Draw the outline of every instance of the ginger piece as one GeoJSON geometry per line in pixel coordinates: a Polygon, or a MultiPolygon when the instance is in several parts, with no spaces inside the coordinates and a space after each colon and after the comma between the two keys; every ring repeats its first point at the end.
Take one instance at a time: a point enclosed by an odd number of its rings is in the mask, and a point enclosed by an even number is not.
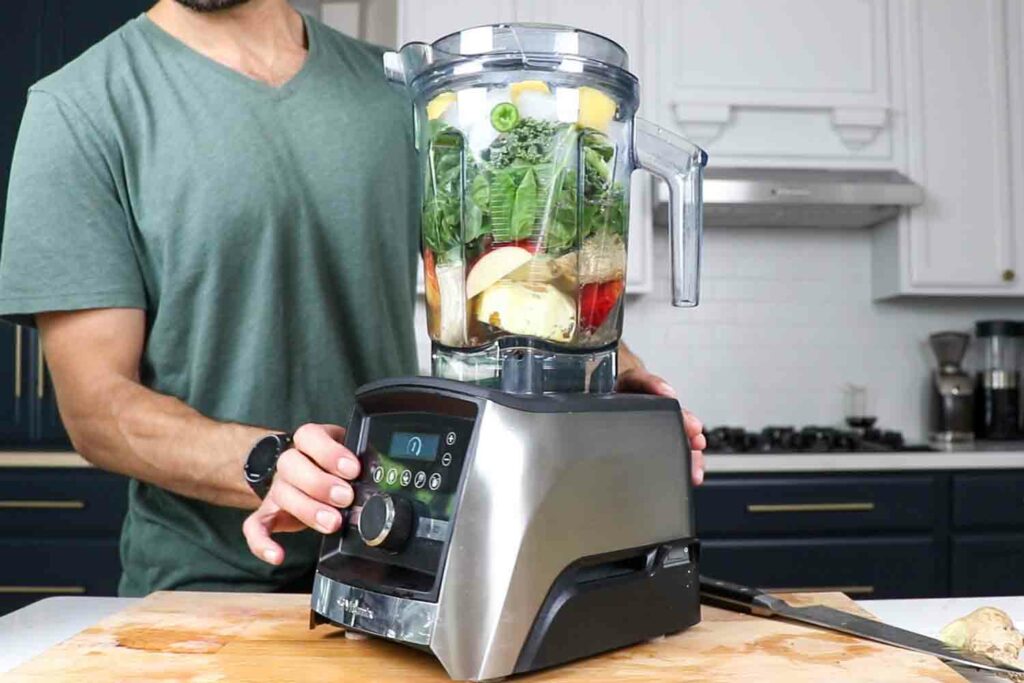
{"type": "MultiPolygon", "coordinates": [[[[1012,620],[1005,612],[993,607],[982,607],[963,617],[952,622],[944,627],[939,634],[940,639],[949,646],[970,652],[985,655],[1003,663],[1019,665],[1018,657],[1024,645],[1024,636],[1016,629],[1012,620]]],[[[1014,674],[1007,674],[1008,679],[1024,683],[1024,675],[1014,674]]]]}

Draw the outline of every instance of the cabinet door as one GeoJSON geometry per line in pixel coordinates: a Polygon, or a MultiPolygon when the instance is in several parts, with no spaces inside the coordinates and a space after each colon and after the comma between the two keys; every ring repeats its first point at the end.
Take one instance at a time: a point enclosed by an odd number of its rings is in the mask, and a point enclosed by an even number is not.
{"type": "Polygon", "coordinates": [[[1016,186],[1011,179],[1011,142],[1021,144],[1010,136],[1008,60],[1008,3],[1004,0],[978,0],[971,2],[913,0],[907,4],[907,112],[910,176],[926,188],[926,204],[910,212],[904,238],[909,254],[909,289],[925,292],[948,293],[1024,294],[1023,273],[1018,274],[1024,254],[1024,230],[1013,225],[1011,189],[1016,186]]]}
{"type": "Polygon", "coordinates": [[[713,577],[784,592],[839,591],[857,598],[904,598],[941,596],[945,591],[945,555],[939,543],[929,536],[903,536],[890,538],[841,537],[830,538],[712,540],[701,542],[700,573],[713,577]]]}
{"type": "Polygon", "coordinates": [[[953,597],[1021,595],[1024,591],[1024,533],[992,533],[988,534],[962,534],[954,535],[951,546],[951,588],[953,597]]]}
{"type": "Polygon", "coordinates": [[[42,53],[41,76],[55,71],[125,23],[146,10],[153,5],[152,0],[107,0],[103,2],[81,2],[77,0],[36,0],[36,2],[44,7],[45,16],[42,27],[42,53]]]}
{"type": "Polygon", "coordinates": [[[0,323],[0,444],[11,446],[21,446],[26,444],[30,437],[30,409],[28,388],[27,349],[29,343],[30,333],[25,327],[12,325],[7,323],[0,323]]]}
{"type": "Polygon", "coordinates": [[[3,66],[0,72],[0,223],[4,214],[11,160],[17,133],[24,108],[27,89],[38,78],[39,64],[38,60],[40,35],[39,31],[43,16],[43,3],[22,0],[17,2],[0,2],[0,62],[3,66]]]}
{"type": "Polygon", "coordinates": [[[52,381],[47,368],[39,334],[34,330],[30,335],[31,341],[28,360],[29,370],[27,374],[28,379],[31,407],[32,439],[35,445],[63,449],[72,447],[60,417],[52,381]]]}
{"type": "Polygon", "coordinates": [[[894,166],[898,158],[891,92],[890,29],[894,5],[886,0],[762,0],[753,3],[746,0],[646,0],[642,4],[646,39],[654,45],[649,85],[657,89],[657,121],[678,130],[706,148],[717,165],[894,166]]]}

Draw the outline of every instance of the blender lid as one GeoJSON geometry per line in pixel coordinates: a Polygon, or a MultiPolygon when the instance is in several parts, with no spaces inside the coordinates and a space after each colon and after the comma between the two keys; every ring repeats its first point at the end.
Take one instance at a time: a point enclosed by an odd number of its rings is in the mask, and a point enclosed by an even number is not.
{"type": "Polygon", "coordinates": [[[1004,336],[1024,336],[1024,322],[1011,320],[989,320],[977,321],[975,328],[976,336],[981,337],[1004,336]]]}
{"type": "Polygon", "coordinates": [[[389,79],[410,85],[424,73],[452,69],[457,73],[472,73],[482,70],[481,58],[488,64],[495,60],[527,68],[550,69],[581,73],[589,66],[606,67],[628,73],[628,56],[624,48],[609,38],[584,30],[561,25],[529,23],[504,23],[474,27],[449,34],[430,44],[419,42],[408,43],[395,52],[384,53],[385,70],[389,79]]]}

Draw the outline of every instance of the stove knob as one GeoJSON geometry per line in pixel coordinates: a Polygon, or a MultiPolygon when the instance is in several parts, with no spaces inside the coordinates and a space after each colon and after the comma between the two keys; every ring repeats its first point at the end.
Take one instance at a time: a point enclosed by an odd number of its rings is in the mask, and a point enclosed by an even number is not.
{"type": "Polygon", "coordinates": [[[364,504],[360,513],[358,524],[358,531],[366,545],[394,551],[400,550],[410,536],[413,528],[413,512],[411,504],[406,499],[379,493],[370,496],[364,504]]]}

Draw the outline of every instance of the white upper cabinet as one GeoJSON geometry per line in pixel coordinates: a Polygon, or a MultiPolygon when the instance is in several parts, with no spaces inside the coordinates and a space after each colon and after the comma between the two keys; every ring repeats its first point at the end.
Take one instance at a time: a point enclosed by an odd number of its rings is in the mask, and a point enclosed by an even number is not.
{"type": "Polygon", "coordinates": [[[894,136],[894,108],[890,54],[891,4],[883,0],[646,0],[643,7],[654,50],[648,87],[656,87],[656,120],[707,148],[715,165],[872,167],[891,168],[899,163],[899,145],[894,136]]]}
{"type": "Polygon", "coordinates": [[[473,26],[511,21],[515,20],[514,0],[399,0],[398,7],[399,46],[412,41],[432,42],[443,36],[473,26]]]}
{"type": "Polygon", "coordinates": [[[908,174],[926,189],[926,204],[904,214],[898,222],[879,229],[875,235],[875,292],[878,298],[908,294],[1021,296],[1024,292],[1024,280],[1020,268],[1024,258],[1024,134],[1021,92],[1024,76],[1021,47],[1022,25],[1022,0],[905,0],[904,45],[905,49],[908,174]]]}

